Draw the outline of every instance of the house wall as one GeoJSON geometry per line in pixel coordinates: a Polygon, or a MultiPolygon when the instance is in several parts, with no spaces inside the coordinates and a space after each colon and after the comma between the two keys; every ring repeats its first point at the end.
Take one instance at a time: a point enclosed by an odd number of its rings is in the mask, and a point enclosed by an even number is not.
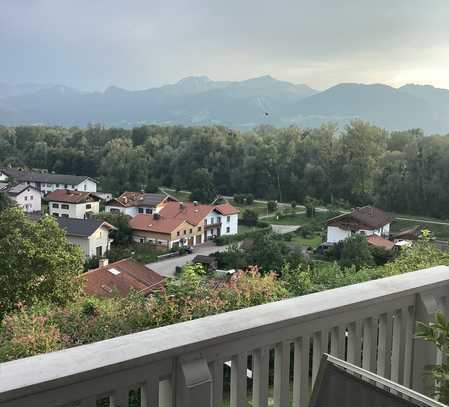
{"type": "Polygon", "coordinates": [[[234,235],[238,233],[238,214],[234,214],[232,215],[226,216],[222,216],[221,235],[234,235]],[[229,232],[228,230],[229,227],[229,232]]]}
{"type": "Polygon", "coordinates": [[[171,243],[170,247],[177,244],[180,246],[194,246],[198,244],[203,243],[203,237],[204,227],[201,221],[196,227],[187,222],[184,222],[176,228],[171,234],[171,243]]]}
{"type": "Polygon", "coordinates": [[[8,176],[2,172],[0,170],[0,181],[6,181],[8,178],[8,176]]]}
{"type": "Polygon", "coordinates": [[[156,244],[160,246],[163,246],[167,248],[171,248],[172,246],[171,238],[170,234],[166,234],[134,230],[132,234],[133,240],[138,243],[149,243],[156,244]]]}
{"type": "Polygon", "coordinates": [[[109,237],[109,229],[103,226],[95,231],[89,238],[89,256],[95,256],[97,247],[102,247],[102,255],[104,255],[110,248],[111,239],[109,237]]]}
{"type": "MultiPolygon", "coordinates": [[[[345,239],[353,234],[351,231],[342,229],[335,226],[327,226],[327,242],[338,242],[345,239]]],[[[376,235],[384,237],[389,237],[390,225],[389,223],[381,228],[375,229],[362,229],[357,231],[356,234],[363,234],[367,236],[376,235]]]]}
{"type": "Polygon", "coordinates": [[[97,201],[85,203],[73,204],[66,203],[62,202],[50,201],[49,204],[49,212],[51,216],[56,216],[61,217],[65,216],[71,218],[85,219],[87,217],[86,214],[88,212],[92,214],[99,214],[99,202],[97,201]],[[64,209],[61,207],[67,205],[69,209],[64,209]],[[91,205],[91,209],[87,209],[86,205],[91,205]],[[54,204],[58,206],[57,208],[54,208],[54,204]]]}
{"type": "Polygon", "coordinates": [[[96,182],[95,182],[90,179],[85,179],[84,181],[79,184],[75,186],[75,189],[79,191],[96,192],[97,188],[97,186],[96,182]]]}
{"type": "Polygon", "coordinates": [[[41,211],[41,196],[40,192],[36,189],[31,187],[26,189],[18,195],[9,197],[16,202],[18,206],[20,206],[24,211],[29,213],[41,211]]]}
{"type": "Polygon", "coordinates": [[[89,239],[86,237],[82,237],[67,235],[67,237],[68,241],[72,244],[80,247],[84,254],[86,258],[90,256],[90,246],[89,239]]]}
{"type": "Polygon", "coordinates": [[[351,232],[347,230],[340,229],[339,227],[333,226],[328,226],[327,229],[327,242],[332,242],[332,243],[341,241],[351,236],[351,232]]]}
{"type": "Polygon", "coordinates": [[[134,207],[130,207],[116,206],[107,205],[106,207],[105,205],[105,212],[119,212],[129,216],[134,217],[138,214],[138,208],[134,207]]]}

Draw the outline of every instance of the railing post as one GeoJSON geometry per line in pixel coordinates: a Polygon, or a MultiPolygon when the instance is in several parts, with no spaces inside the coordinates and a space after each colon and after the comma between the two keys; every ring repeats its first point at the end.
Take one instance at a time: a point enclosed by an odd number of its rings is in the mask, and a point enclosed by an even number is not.
{"type": "Polygon", "coordinates": [[[202,358],[180,362],[180,369],[181,371],[176,384],[177,386],[176,395],[176,407],[196,407],[200,406],[209,407],[211,403],[212,376],[206,359],[202,358]]]}
{"type": "MultiPolygon", "coordinates": [[[[431,378],[425,374],[429,369],[431,365],[435,364],[436,360],[436,349],[434,345],[419,338],[415,338],[413,346],[413,358],[412,381],[412,388],[416,391],[424,394],[428,394],[431,392],[432,382],[431,378]]],[[[417,294],[415,304],[415,329],[417,322],[428,323],[434,320],[435,314],[438,310],[438,303],[432,294],[424,293],[426,294],[417,294]]]]}

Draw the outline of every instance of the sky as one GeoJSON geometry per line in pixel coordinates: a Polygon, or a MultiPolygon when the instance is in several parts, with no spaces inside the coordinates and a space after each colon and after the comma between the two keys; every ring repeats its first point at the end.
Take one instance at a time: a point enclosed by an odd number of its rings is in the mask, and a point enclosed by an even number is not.
{"type": "Polygon", "coordinates": [[[142,89],[175,82],[186,76],[206,75],[215,80],[240,80],[266,75],[296,83],[304,83],[317,89],[324,89],[341,82],[380,83],[398,86],[408,83],[430,84],[449,89],[449,1],[445,0],[217,0],[0,0],[0,82],[18,83],[27,82],[62,84],[85,90],[102,90],[112,85],[130,89],[142,89]]]}

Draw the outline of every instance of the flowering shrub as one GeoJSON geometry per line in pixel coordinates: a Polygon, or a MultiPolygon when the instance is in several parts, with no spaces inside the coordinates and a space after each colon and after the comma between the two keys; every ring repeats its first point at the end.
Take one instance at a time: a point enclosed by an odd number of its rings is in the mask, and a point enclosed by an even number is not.
{"type": "Polygon", "coordinates": [[[0,329],[0,361],[5,361],[89,343],[143,330],[198,318],[227,311],[277,300],[288,297],[288,291],[277,280],[275,274],[260,275],[257,268],[252,268],[247,272],[238,272],[229,281],[209,279],[188,271],[178,279],[168,282],[165,290],[148,299],[133,292],[126,298],[99,299],[95,298],[81,298],[64,307],[42,304],[22,308],[3,318],[0,329]]]}

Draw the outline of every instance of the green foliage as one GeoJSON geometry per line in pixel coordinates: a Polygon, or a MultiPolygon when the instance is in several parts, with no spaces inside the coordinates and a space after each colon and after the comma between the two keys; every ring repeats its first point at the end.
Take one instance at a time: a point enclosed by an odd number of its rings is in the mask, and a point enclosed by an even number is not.
{"type": "Polygon", "coordinates": [[[213,178],[209,172],[206,168],[200,168],[195,170],[192,174],[190,182],[191,195],[190,198],[193,201],[197,201],[201,203],[209,204],[214,200],[217,195],[213,178]]]}
{"type": "Polygon", "coordinates": [[[449,323],[442,312],[437,312],[434,322],[426,324],[418,322],[417,337],[434,344],[441,353],[443,362],[440,364],[432,366],[430,372],[435,382],[434,389],[433,387],[434,394],[440,402],[447,404],[449,403],[449,323]]]}
{"type": "Polygon", "coordinates": [[[0,192],[0,213],[5,210],[13,206],[13,202],[8,196],[6,193],[0,192]]]}
{"type": "Polygon", "coordinates": [[[242,224],[248,226],[257,226],[258,222],[258,216],[256,212],[252,210],[248,209],[247,209],[245,210],[244,210],[241,221],[242,224]]]}
{"type": "Polygon", "coordinates": [[[267,208],[268,212],[275,212],[277,210],[278,206],[277,202],[272,200],[267,202],[267,208]]]}
{"type": "Polygon", "coordinates": [[[259,198],[270,200],[282,198],[284,202],[303,202],[307,196],[329,205],[350,208],[359,205],[374,204],[383,209],[398,213],[409,213],[449,219],[449,135],[424,136],[418,129],[389,133],[382,129],[361,121],[355,121],[341,130],[329,124],[313,129],[259,127],[245,133],[232,132],[221,126],[143,126],[132,129],[109,128],[91,125],[87,129],[35,126],[0,127],[0,165],[40,166],[56,172],[87,175],[100,180],[103,190],[118,193],[128,190],[154,190],[158,185],[175,186],[179,189],[191,190],[194,185],[203,185],[193,196],[210,203],[213,187],[222,195],[245,194],[249,203],[249,193],[259,198]]]}
{"type": "Polygon", "coordinates": [[[291,200],[291,208],[294,209],[297,207],[297,202],[293,200],[292,202],[291,200]]]}
{"type": "Polygon", "coordinates": [[[222,281],[217,289],[215,281],[204,279],[195,272],[187,271],[178,279],[169,279],[165,290],[148,299],[133,292],[126,298],[99,299],[95,298],[79,298],[64,306],[56,306],[43,303],[21,308],[6,316],[1,323],[0,332],[0,361],[5,361],[84,344],[178,322],[184,321],[282,299],[288,296],[287,290],[277,282],[276,276],[272,274],[261,276],[255,268],[245,272],[238,272],[227,282],[222,281]]]}
{"type": "MultiPolygon", "coordinates": [[[[354,266],[357,270],[366,266],[373,266],[375,262],[373,255],[366,238],[364,235],[354,235],[337,243],[326,252],[327,257],[338,261],[339,264],[344,267],[349,267],[354,266]]],[[[382,255],[379,251],[378,256],[382,255]]]]}
{"type": "Polygon", "coordinates": [[[76,298],[80,291],[80,282],[78,277],[83,270],[84,257],[80,249],[70,244],[65,237],[65,233],[52,218],[46,217],[36,223],[29,220],[22,210],[15,208],[10,208],[1,213],[0,222],[0,315],[10,311],[15,308],[32,304],[38,301],[47,301],[57,304],[64,304],[76,298]]]}
{"type": "Polygon", "coordinates": [[[241,205],[245,203],[245,196],[242,194],[234,194],[233,199],[234,203],[237,204],[241,205]]]}
{"type": "Polygon", "coordinates": [[[235,242],[241,241],[250,238],[255,238],[263,235],[267,233],[271,232],[272,228],[271,225],[265,225],[260,222],[257,224],[263,226],[256,230],[243,233],[235,235],[226,235],[218,237],[213,240],[217,246],[221,246],[235,242]]]}
{"type": "Polygon", "coordinates": [[[109,223],[118,229],[111,231],[110,236],[113,240],[113,245],[124,245],[128,244],[131,240],[132,231],[128,224],[129,218],[127,215],[120,213],[102,212],[94,216],[97,218],[104,221],[109,223]]]}
{"type": "Polygon", "coordinates": [[[250,193],[247,193],[245,197],[245,201],[246,205],[252,205],[254,202],[254,195],[250,193]]]}

